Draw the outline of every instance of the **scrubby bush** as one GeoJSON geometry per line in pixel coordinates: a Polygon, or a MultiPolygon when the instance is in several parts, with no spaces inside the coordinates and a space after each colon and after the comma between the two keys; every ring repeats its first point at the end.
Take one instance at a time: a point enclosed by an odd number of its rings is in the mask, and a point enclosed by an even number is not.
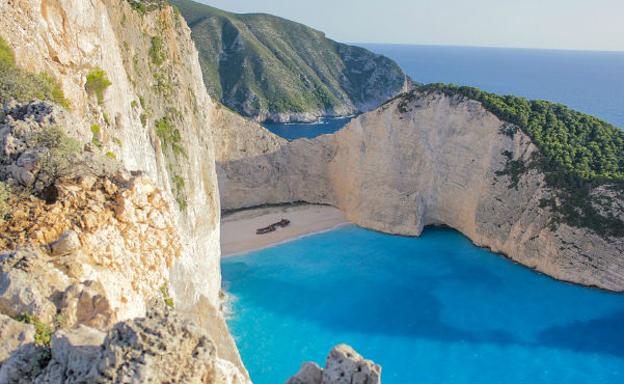
{"type": "Polygon", "coordinates": [[[151,61],[154,65],[159,66],[165,62],[166,56],[164,51],[164,47],[162,39],[158,36],[151,37],[151,45],[149,50],[149,54],[151,61]]]}
{"type": "Polygon", "coordinates": [[[186,196],[185,185],[185,181],[181,176],[177,175],[172,175],[171,179],[173,187],[173,191],[172,192],[181,211],[185,211],[188,205],[186,196]]]}
{"type": "Polygon", "coordinates": [[[91,142],[98,148],[101,149],[103,145],[99,138],[99,135],[101,131],[101,127],[97,124],[93,124],[90,129],[91,129],[92,134],[93,134],[91,142]]]}
{"type": "Polygon", "coordinates": [[[73,161],[75,156],[80,152],[80,145],[78,141],[66,135],[62,129],[58,127],[51,127],[36,133],[32,139],[37,146],[48,148],[40,159],[40,170],[53,181],[68,174],[75,165],[73,161]]]}
{"type": "Polygon", "coordinates": [[[69,105],[59,84],[53,77],[46,73],[32,74],[17,67],[14,53],[10,46],[0,37],[0,103],[6,102],[12,99],[23,102],[35,100],[35,99],[52,101],[68,109],[69,105]]]}
{"type": "Polygon", "coordinates": [[[166,306],[173,309],[174,307],[174,301],[172,297],[171,299],[169,292],[168,287],[165,283],[160,287],[160,291],[164,302],[166,306]]]}
{"type": "Polygon", "coordinates": [[[142,15],[157,9],[160,9],[168,4],[166,0],[127,0],[133,9],[142,15]]]}
{"type": "Polygon", "coordinates": [[[88,92],[95,95],[97,99],[99,104],[103,104],[104,100],[104,94],[107,88],[113,84],[108,78],[106,72],[100,68],[96,68],[88,73],[85,88],[88,92]]]}
{"type": "Polygon", "coordinates": [[[35,317],[27,313],[23,313],[25,314],[18,315],[15,320],[29,324],[33,325],[35,328],[35,343],[39,345],[49,347],[50,345],[52,333],[53,333],[51,327],[35,318],[35,317]]]}
{"type": "Polygon", "coordinates": [[[175,156],[186,155],[182,146],[182,137],[180,131],[174,127],[173,123],[170,118],[164,117],[156,122],[155,129],[156,134],[160,139],[164,146],[171,149],[175,156]]]}

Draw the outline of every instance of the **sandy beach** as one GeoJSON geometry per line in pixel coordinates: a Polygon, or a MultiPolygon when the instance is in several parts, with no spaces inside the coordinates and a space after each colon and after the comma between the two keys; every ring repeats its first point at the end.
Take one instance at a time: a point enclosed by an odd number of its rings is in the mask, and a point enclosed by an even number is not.
{"type": "Polygon", "coordinates": [[[341,211],[333,207],[320,205],[295,205],[291,206],[270,207],[245,210],[222,216],[221,224],[221,248],[222,258],[264,248],[315,233],[326,231],[349,223],[345,218],[341,211]],[[256,235],[256,229],[275,223],[282,219],[290,220],[291,224],[284,228],[279,228],[274,232],[262,235],[256,235]]]}

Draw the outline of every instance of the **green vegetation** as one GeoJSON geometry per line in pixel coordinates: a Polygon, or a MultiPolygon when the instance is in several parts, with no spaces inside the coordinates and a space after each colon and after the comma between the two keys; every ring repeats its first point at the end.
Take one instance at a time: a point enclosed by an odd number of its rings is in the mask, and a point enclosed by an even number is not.
{"type": "Polygon", "coordinates": [[[179,130],[175,128],[170,118],[169,117],[165,117],[155,122],[155,132],[163,144],[164,148],[170,148],[175,156],[184,155],[186,154],[182,146],[182,138],[179,130]]]}
{"type": "Polygon", "coordinates": [[[450,94],[459,94],[482,103],[484,107],[502,120],[515,124],[530,136],[551,164],[568,172],[584,180],[602,179],[607,180],[624,180],[624,131],[617,128],[597,118],[570,109],[565,106],[544,101],[531,101],[517,96],[500,96],[473,88],[439,84],[434,84],[422,87],[426,90],[437,90],[450,94]]]}
{"type": "Polygon", "coordinates": [[[37,146],[45,147],[49,150],[44,153],[40,159],[40,163],[41,171],[48,175],[52,182],[61,177],[69,173],[71,169],[75,166],[73,159],[80,151],[80,145],[78,141],[66,135],[62,129],[58,127],[52,127],[34,134],[32,139],[37,146]]]}
{"type": "Polygon", "coordinates": [[[192,36],[198,49],[205,83],[209,94],[230,108],[248,116],[254,116],[267,111],[271,113],[332,111],[360,105],[380,103],[402,91],[406,77],[398,65],[389,59],[361,48],[340,44],[326,38],[324,34],[304,25],[266,14],[248,14],[242,15],[225,12],[209,6],[188,0],[171,0],[172,4],[178,7],[192,30],[192,36]]]}
{"type": "Polygon", "coordinates": [[[17,67],[14,53],[10,46],[0,37],[0,104],[12,99],[23,102],[31,101],[35,99],[51,101],[69,109],[69,103],[65,98],[62,89],[56,80],[48,74],[44,73],[35,74],[27,72],[17,67]]]}
{"type": "Polygon", "coordinates": [[[185,188],[185,182],[183,178],[177,175],[173,175],[171,178],[173,188],[172,192],[181,211],[186,211],[188,205],[186,197],[185,188]]]}
{"type": "Polygon", "coordinates": [[[149,56],[152,62],[155,66],[159,66],[163,64],[166,60],[166,56],[164,51],[164,47],[162,39],[158,36],[151,37],[151,45],[149,51],[149,56]]]}
{"type": "Polygon", "coordinates": [[[33,316],[29,314],[25,313],[17,316],[15,320],[22,322],[35,326],[35,343],[39,345],[49,347],[51,342],[52,330],[47,324],[43,323],[33,316]]]}
{"type": "Polygon", "coordinates": [[[167,0],[127,0],[133,9],[142,15],[144,15],[154,10],[160,9],[167,4],[167,0]]]}
{"type": "Polygon", "coordinates": [[[160,291],[163,299],[166,306],[172,309],[174,308],[174,300],[170,296],[167,284],[164,284],[160,287],[160,291]]]}
{"type": "MultiPolygon", "coordinates": [[[[552,225],[555,226],[562,222],[575,227],[588,228],[603,236],[624,237],[624,223],[616,217],[601,213],[598,207],[607,207],[610,201],[598,201],[592,197],[592,192],[598,187],[604,187],[621,196],[624,192],[624,132],[616,127],[597,118],[570,109],[563,105],[542,101],[531,101],[517,96],[501,96],[485,92],[475,88],[441,84],[433,84],[419,87],[420,92],[440,91],[450,96],[461,96],[478,101],[489,111],[502,120],[514,124],[529,136],[540,150],[541,155],[526,164],[518,160],[512,160],[512,153],[503,153],[508,159],[506,169],[498,173],[509,175],[512,181],[511,187],[517,187],[521,174],[536,166],[544,173],[547,185],[557,194],[551,199],[542,201],[542,206],[552,208],[556,215],[552,225]]],[[[507,126],[502,133],[511,137],[515,134],[513,128],[507,126]]],[[[406,99],[398,105],[401,111],[407,108],[406,99]]]]}
{"type": "Polygon", "coordinates": [[[109,158],[110,158],[114,160],[118,159],[117,158],[115,153],[111,151],[108,151],[104,154],[109,158]]]}
{"type": "Polygon", "coordinates": [[[104,94],[107,88],[113,84],[108,78],[106,72],[100,68],[94,68],[87,76],[87,81],[85,85],[85,89],[90,93],[96,95],[97,100],[99,104],[103,104],[104,100],[104,94]]]}
{"type": "Polygon", "coordinates": [[[98,137],[99,136],[101,131],[101,127],[97,124],[93,124],[90,128],[93,135],[92,139],[92,143],[98,148],[101,149],[103,145],[98,137]]]}

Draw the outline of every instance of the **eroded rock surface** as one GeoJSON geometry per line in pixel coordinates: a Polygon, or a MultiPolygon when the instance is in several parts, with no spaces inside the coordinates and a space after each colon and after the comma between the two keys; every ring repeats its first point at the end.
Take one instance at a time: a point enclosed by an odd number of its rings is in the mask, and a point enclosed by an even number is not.
{"type": "Polygon", "coordinates": [[[17,243],[28,242],[53,260],[54,267],[66,275],[70,281],[54,291],[54,303],[58,308],[63,293],[71,286],[79,287],[89,280],[101,283],[108,303],[99,300],[99,294],[70,292],[73,298],[64,302],[63,309],[75,312],[66,316],[68,324],[80,318],[95,326],[109,326],[112,321],[145,315],[144,297],[158,296],[161,286],[166,284],[180,314],[191,317],[209,330],[222,333],[213,335],[219,342],[218,355],[225,356],[244,373],[244,368],[220,311],[219,228],[219,198],[214,161],[215,156],[212,135],[218,116],[217,108],[206,92],[195,47],[184,19],[164,1],[138,0],[63,0],[55,1],[35,0],[31,1],[0,1],[0,36],[14,49],[17,66],[32,72],[45,72],[58,81],[70,106],[68,111],[43,103],[27,106],[10,106],[6,124],[14,131],[14,141],[1,144],[11,152],[9,167],[3,168],[0,180],[9,177],[21,184],[45,190],[51,180],[37,168],[38,153],[36,148],[20,148],[20,133],[35,128],[58,126],[91,152],[116,159],[128,173],[120,178],[112,171],[103,178],[97,171],[95,181],[69,179],[57,185],[60,198],[48,206],[34,200],[20,203],[20,223],[11,233],[0,240],[0,250],[13,252],[17,243]],[[89,75],[100,70],[110,82],[99,97],[87,87],[89,75]],[[116,316],[108,322],[88,314],[98,308],[109,308],[116,316]],[[73,311],[74,303],[86,302],[85,298],[94,298],[98,304],[85,311],[73,311]],[[23,152],[19,162],[15,150],[23,152]],[[168,206],[168,216],[160,211],[168,206]],[[172,226],[176,232],[167,233],[172,226]]]}
{"type": "Polygon", "coordinates": [[[334,347],[327,358],[325,368],[320,368],[316,363],[305,363],[297,374],[288,380],[287,384],[381,384],[381,367],[373,362],[365,359],[356,352],[350,346],[342,344],[334,347]]]}
{"type": "Polygon", "coordinates": [[[35,330],[33,326],[22,322],[19,322],[7,316],[0,314],[0,366],[13,353],[24,346],[34,342],[35,330]]]}
{"type": "Polygon", "coordinates": [[[215,346],[206,331],[179,317],[161,305],[157,305],[147,312],[147,317],[118,323],[106,333],[84,326],[59,332],[53,338],[50,349],[32,344],[15,353],[0,368],[0,382],[10,384],[32,383],[39,384],[86,383],[165,383],[244,384],[248,381],[233,364],[218,358],[215,346]]]}

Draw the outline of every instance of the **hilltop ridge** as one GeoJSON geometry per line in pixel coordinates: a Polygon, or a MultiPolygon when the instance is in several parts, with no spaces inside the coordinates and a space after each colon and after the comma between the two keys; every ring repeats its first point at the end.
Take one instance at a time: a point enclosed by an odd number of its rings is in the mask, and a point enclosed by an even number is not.
{"type": "Polygon", "coordinates": [[[192,29],[192,37],[198,49],[204,80],[211,96],[245,116],[261,121],[268,120],[279,122],[296,121],[313,121],[322,116],[344,116],[373,109],[386,100],[404,91],[411,81],[396,63],[381,55],[375,54],[365,49],[336,42],[327,38],[324,33],[298,23],[267,14],[234,14],[189,0],[172,0],[171,3],[179,9],[192,29]]]}

